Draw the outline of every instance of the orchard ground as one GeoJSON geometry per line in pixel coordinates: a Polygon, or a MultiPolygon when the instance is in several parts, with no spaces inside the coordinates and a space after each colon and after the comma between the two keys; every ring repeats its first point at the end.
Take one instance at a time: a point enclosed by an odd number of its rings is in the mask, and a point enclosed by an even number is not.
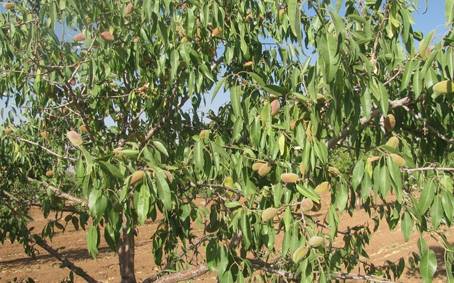
{"type": "MultiPolygon", "coordinates": [[[[0,282],[21,282],[29,277],[36,282],[59,282],[69,275],[69,270],[61,267],[58,261],[41,249],[35,259],[30,258],[24,253],[21,244],[5,242],[0,249],[0,282]]],[[[86,232],[82,230],[76,231],[72,225],[68,224],[66,231],[55,236],[50,244],[71,261],[82,268],[88,273],[101,282],[119,282],[119,275],[118,258],[116,254],[110,251],[102,237],[100,249],[100,253],[96,259],[92,259],[86,248],[86,232]]],[[[382,221],[376,233],[372,233],[370,244],[367,249],[369,256],[369,262],[377,266],[383,265],[388,261],[397,263],[402,256],[407,261],[413,252],[417,252],[418,233],[413,233],[409,241],[405,242],[399,225],[391,232],[386,222],[382,221]]],[[[137,278],[140,281],[160,271],[151,259],[152,240],[150,239],[156,229],[157,223],[149,222],[139,228],[136,243],[135,265],[137,278]]],[[[424,237],[429,246],[437,255],[438,268],[433,282],[446,282],[443,258],[443,248],[431,236],[424,237]]],[[[357,210],[351,218],[346,212],[341,216],[340,221],[339,232],[356,225],[364,224],[366,220],[370,220],[369,216],[362,210],[357,210]]],[[[35,231],[39,231],[49,221],[43,218],[41,211],[37,208],[32,208],[29,213],[34,220],[30,225],[35,227],[35,231]]],[[[421,280],[417,270],[406,269],[398,282],[420,282],[421,280]]],[[[316,217],[324,218],[329,202],[329,195],[322,196],[323,202],[320,211],[311,213],[316,217]]],[[[209,273],[195,279],[191,282],[216,282],[216,273],[209,273]]],[[[444,230],[450,242],[454,242],[454,227],[444,230]]],[[[277,237],[277,246],[281,245],[282,237],[277,237]]],[[[83,282],[81,278],[76,277],[74,282],[83,282]]],[[[361,270],[355,269],[351,274],[357,274],[361,270]]],[[[202,248],[201,258],[204,256],[202,248]]],[[[369,223],[371,228],[373,223],[369,223]]]]}

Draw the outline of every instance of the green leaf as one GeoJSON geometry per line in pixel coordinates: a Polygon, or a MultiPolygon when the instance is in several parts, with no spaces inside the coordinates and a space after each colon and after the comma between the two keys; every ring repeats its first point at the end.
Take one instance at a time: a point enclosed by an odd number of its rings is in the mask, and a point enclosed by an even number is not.
{"type": "Polygon", "coordinates": [[[387,167],[389,171],[389,173],[394,184],[395,190],[395,194],[396,192],[398,202],[402,202],[402,193],[403,195],[402,187],[402,183],[400,169],[396,163],[389,157],[388,157],[386,161],[387,161],[387,167]]]}
{"type": "Polygon", "coordinates": [[[263,86],[263,89],[269,93],[276,96],[281,96],[287,94],[287,89],[281,86],[273,85],[267,85],[263,86]]]}
{"type": "Polygon", "coordinates": [[[414,69],[415,65],[414,60],[410,60],[406,65],[405,70],[403,74],[400,87],[400,91],[407,89],[409,83],[411,78],[411,75],[414,69]]]}
{"type": "Polygon", "coordinates": [[[297,37],[299,42],[301,42],[301,23],[300,18],[301,18],[299,5],[297,0],[289,0],[287,1],[288,9],[288,16],[290,24],[291,30],[295,37],[297,37]]]}
{"type": "Polygon", "coordinates": [[[217,271],[216,270],[218,263],[220,254],[220,250],[218,245],[217,245],[216,241],[212,240],[210,240],[206,247],[206,251],[207,263],[208,268],[213,271],[217,271]]]}
{"type": "Polygon", "coordinates": [[[389,105],[389,95],[387,90],[385,86],[381,83],[379,83],[380,97],[380,104],[381,110],[383,114],[387,114],[388,113],[389,105]]]}
{"type": "Polygon", "coordinates": [[[316,193],[315,193],[313,189],[310,188],[306,185],[302,186],[298,184],[297,183],[296,187],[299,193],[305,197],[310,199],[315,202],[318,203],[320,202],[320,196],[316,193]]]}
{"type": "Polygon", "coordinates": [[[263,88],[264,86],[265,88],[266,84],[264,80],[257,74],[253,72],[248,72],[248,73],[251,77],[259,86],[263,88]]]}
{"type": "Polygon", "coordinates": [[[158,199],[163,203],[164,209],[169,210],[172,208],[171,192],[167,182],[166,177],[162,170],[155,170],[155,174],[157,181],[157,187],[158,199]]]}
{"type": "Polygon", "coordinates": [[[101,191],[96,189],[93,189],[90,193],[88,201],[88,205],[90,213],[92,214],[94,218],[98,219],[103,216],[104,212],[107,207],[108,202],[107,198],[103,195],[101,191]]]}
{"type": "Polygon", "coordinates": [[[281,134],[278,139],[279,151],[281,156],[284,155],[285,151],[285,138],[284,134],[281,134]]]}
{"type": "Polygon", "coordinates": [[[112,176],[117,178],[118,179],[122,180],[124,177],[120,170],[114,165],[107,161],[100,161],[100,164],[102,168],[106,171],[112,176]]]}
{"type": "Polygon", "coordinates": [[[314,143],[314,149],[316,154],[318,158],[322,164],[326,164],[328,161],[328,149],[325,143],[316,141],[314,143]]]}
{"type": "Polygon", "coordinates": [[[354,190],[360,185],[364,174],[364,162],[361,158],[356,164],[353,170],[352,177],[352,185],[354,190]]]}
{"type": "Polygon", "coordinates": [[[435,192],[435,185],[432,180],[430,181],[425,183],[422,190],[417,206],[418,212],[421,217],[424,215],[431,205],[434,198],[435,192]]]}
{"type": "Polygon", "coordinates": [[[408,212],[405,212],[403,215],[401,222],[401,230],[404,237],[404,240],[407,241],[410,239],[410,235],[414,224],[413,225],[413,220],[408,212]]]}
{"type": "Polygon", "coordinates": [[[361,196],[362,200],[366,200],[369,196],[370,191],[372,186],[372,181],[368,174],[365,174],[362,182],[361,183],[361,196]]]}
{"type": "Polygon", "coordinates": [[[195,145],[194,150],[194,161],[195,169],[200,172],[201,171],[203,171],[204,165],[204,152],[203,154],[204,147],[202,141],[198,140],[195,145]]]}
{"type": "Polygon", "coordinates": [[[374,182],[379,182],[379,189],[382,196],[383,197],[385,198],[386,197],[388,192],[389,192],[391,181],[389,176],[388,171],[386,166],[382,166],[380,167],[379,180],[378,180],[374,178],[374,182]]]}
{"type": "Polygon", "coordinates": [[[421,254],[420,271],[423,281],[428,283],[432,282],[433,276],[435,274],[437,267],[437,261],[435,253],[430,249],[427,250],[421,254]]]}
{"type": "Polygon", "coordinates": [[[449,25],[453,23],[454,21],[454,0],[445,0],[445,12],[446,24],[449,25]]]}
{"type": "Polygon", "coordinates": [[[337,40],[335,36],[325,30],[321,35],[319,39],[320,43],[319,48],[320,55],[323,59],[325,76],[328,83],[332,82],[335,77],[338,68],[337,45],[337,40]]]}
{"type": "Polygon", "coordinates": [[[343,36],[344,38],[346,35],[345,26],[342,19],[336,12],[330,11],[330,14],[337,32],[343,36]]]}
{"type": "Polygon", "coordinates": [[[234,117],[240,117],[241,115],[241,108],[240,104],[241,90],[239,86],[235,86],[230,89],[230,95],[231,103],[234,115],[236,116],[234,117]]]}
{"type": "Polygon", "coordinates": [[[419,44],[419,53],[423,56],[425,56],[426,51],[429,45],[430,44],[435,33],[435,31],[431,31],[419,44]]]}
{"type": "Polygon", "coordinates": [[[420,77],[421,70],[420,72],[419,67],[419,65],[417,70],[416,68],[413,78],[413,90],[416,100],[421,95],[422,87],[422,81],[420,77]]]}
{"type": "Polygon", "coordinates": [[[449,225],[452,223],[452,219],[454,218],[454,210],[453,206],[454,200],[452,194],[446,191],[443,191],[442,194],[441,201],[444,213],[445,213],[446,218],[445,218],[449,225]]]}
{"type": "Polygon", "coordinates": [[[94,258],[95,258],[98,253],[99,235],[97,226],[91,226],[88,228],[87,237],[87,246],[89,254],[94,258]]]}
{"type": "Polygon", "coordinates": [[[144,224],[144,223],[147,218],[149,210],[150,202],[150,192],[147,184],[144,182],[141,186],[139,191],[138,196],[136,207],[136,208],[138,219],[139,224],[144,224]]]}
{"type": "Polygon", "coordinates": [[[434,199],[432,206],[430,210],[430,214],[432,219],[432,225],[436,228],[438,228],[441,222],[443,215],[443,210],[441,198],[438,194],[434,199]]]}
{"type": "Polygon", "coordinates": [[[347,204],[348,198],[348,189],[345,185],[344,183],[341,183],[335,192],[335,196],[336,206],[339,211],[342,212],[345,208],[347,204]]]}
{"type": "Polygon", "coordinates": [[[212,101],[213,101],[216,96],[219,92],[223,85],[225,81],[225,79],[223,78],[221,79],[217,82],[213,88],[212,93],[211,91],[211,95],[212,101]]]}
{"type": "Polygon", "coordinates": [[[170,74],[171,76],[171,80],[174,80],[177,73],[178,68],[179,64],[179,54],[177,50],[175,49],[173,50],[172,51],[170,57],[170,62],[171,70],[170,74]]]}
{"type": "Polygon", "coordinates": [[[157,141],[153,141],[153,145],[162,153],[166,156],[168,157],[169,155],[166,148],[165,147],[161,142],[157,141]]]}

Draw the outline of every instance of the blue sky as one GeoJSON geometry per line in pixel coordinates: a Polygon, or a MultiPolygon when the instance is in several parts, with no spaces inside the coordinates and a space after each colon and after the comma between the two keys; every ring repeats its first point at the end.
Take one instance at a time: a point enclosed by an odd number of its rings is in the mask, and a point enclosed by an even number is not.
{"type": "Polygon", "coordinates": [[[439,36],[443,34],[447,31],[445,24],[445,0],[428,0],[428,5],[426,13],[424,13],[426,6],[425,1],[420,0],[420,6],[418,10],[414,15],[415,23],[414,25],[417,30],[419,30],[425,34],[433,30],[437,30],[437,35],[439,36]]]}

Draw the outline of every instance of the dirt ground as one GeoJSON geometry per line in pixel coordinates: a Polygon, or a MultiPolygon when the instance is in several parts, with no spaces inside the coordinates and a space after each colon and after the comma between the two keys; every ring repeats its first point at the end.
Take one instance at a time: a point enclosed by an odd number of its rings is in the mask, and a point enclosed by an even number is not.
{"type": "MultiPolygon", "coordinates": [[[[61,268],[59,262],[42,250],[36,258],[32,259],[24,253],[20,244],[12,244],[6,242],[0,248],[0,282],[19,282],[29,277],[36,282],[59,282],[69,275],[68,269],[61,268]]],[[[50,244],[70,260],[81,267],[98,280],[105,282],[119,282],[119,275],[118,260],[115,254],[109,251],[106,244],[102,242],[99,255],[95,260],[90,257],[86,248],[85,232],[81,230],[76,232],[72,226],[68,225],[67,232],[56,235],[50,244]]],[[[370,261],[376,265],[381,265],[386,261],[397,262],[402,257],[407,260],[413,251],[417,251],[416,242],[419,234],[413,233],[409,242],[405,242],[399,227],[393,231],[389,230],[387,224],[383,223],[373,235],[367,251],[370,257],[370,261]]],[[[136,274],[139,281],[156,273],[157,269],[152,260],[152,243],[150,239],[155,229],[155,224],[148,224],[139,228],[139,232],[136,241],[136,274]]],[[[435,251],[438,261],[438,268],[434,282],[445,282],[445,273],[443,261],[443,248],[434,240],[427,237],[428,245],[435,251]]],[[[352,217],[343,214],[340,221],[340,230],[364,223],[369,217],[361,210],[352,217]]],[[[29,212],[35,221],[31,224],[38,228],[44,226],[48,220],[44,219],[40,210],[35,208],[29,212]]],[[[403,275],[399,282],[420,282],[419,275],[409,270],[405,270],[403,275]]],[[[208,274],[192,282],[215,282],[215,274],[208,274]]],[[[449,241],[454,241],[454,228],[445,230],[449,241]]],[[[83,282],[83,280],[76,277],[76,282],[83,282]]]]}

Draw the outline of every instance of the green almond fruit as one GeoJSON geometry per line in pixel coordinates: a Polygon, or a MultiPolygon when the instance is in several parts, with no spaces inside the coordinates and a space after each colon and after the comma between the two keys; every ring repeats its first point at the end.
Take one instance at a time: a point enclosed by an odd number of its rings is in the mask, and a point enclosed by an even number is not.
{"type": "Polygon", "coordinates": [[[259,170],[261,167],[262,166],[265,164],[261,162],[255,162],[254,164],[253,162],[252,169],[254,171],[259,171],[259,170]]]}
{"type": "Polygon", "coordinates": [[[73,145],[77,147],[81,146],[83,144],[83,140],[80,134],[75,131],[72,130],[67,132],[67,137],[71,143],[73,145]]]}
{"type": "Polygon", "coordinates": [[[15,8],[15,3],[9,2],[6,3],[5,2],[3,6],[5,10],[11,10],[15,8]]]}
{"type": "Polygon", "coordinates": [[[305,212],[309,211],[313,209],[314,205],[313,201],[310,199],[307,198],[305,199],[301,202],[301,208],[303,212],[305,212]]]}
{"type": "Polygon", "coordinates": [[[124,149],[122,150],[121,150],[119,155],[130,159],[135,159],[138,155],[140,151],[139,150],[131,149],[124,149]]]}
{"type": "Polygon", "coordinates": [[[261,219],[262,217],[262,222],[267,222],[271,220],[278,214],[279,210],[273,207],[271,207],[266,209],[262,212],[261,219]]]}
{"type": "Polygon", "coordinates": [[[321,194],[329,191],[331,187],[329,183],[330,182],[324,181],[326,182],[323,182],[316,186],[317,187],[313,190],[318,194],[321,194]]]}
{"type": "Polygon", "coordinates": [[[145,175],[145,172],[142,170],[136,170],[131,176],[130,181],[130,185],[133,186],[141,181],[145,175]]]}
{"type": "Polygon", "coordinates": [[[274,116],[279,113],[280,108],[280,104],[279,100],[276,99],[271,102],[271,115],[274,116]]]}
{"type": "Polygon", "coordinates": [[[316,248],[321,246],[325,244],[325,241],[323,237],[317,236],[312,236],[308,241],[308,245],[311,247],[316,248]]]}
{"type": "Polygon", "coordinates": [[[339,169],[333,166],[329,166],[328,169],[328,171],[332,176],[337,177],[341,175],[341,173],[339,169]]]}
{"type": "Polygon", "coordinates": [[[267,176],[266,175],[271,171],[272,167],[267,163],[265,163],[259,168],[258,173],[261,177],[267,176]]]}
{"type": "Polygon", "coordinates": [[[400,167],[401,167],[405,166],[406,162],[404,158],[397,154],[391,153],[390,156],[391,158],[394,162],[396,164],[400,167]]]}
{"type": "Polygon", "coordinates": [[[306,256],[309,250],[310,249],[306,246],[302,246],[298,248],[297,248],[292,255],[292,259],[294,263],[297,263],[306,256]]]}
{"type": "Polygon", "coordinates": [[[397,137],[393,136],[386,142],[386,145],[392,148],[396,149],[399,145],[399,139],[397,137]]]}
{"type": "Polygon", "coordinates": [[[448,94],[454,93],[454,81],[447,80],[436,83],[433,87],[433,91],[438,94],[448,94]]]}
{"type": "Polygon", "coordinates": [[[298,175],[297,175],[293,173],[285,173],[281,174],[281,179],[284,183],[289,184],[296,183],[298,180],[298,175]]]}

